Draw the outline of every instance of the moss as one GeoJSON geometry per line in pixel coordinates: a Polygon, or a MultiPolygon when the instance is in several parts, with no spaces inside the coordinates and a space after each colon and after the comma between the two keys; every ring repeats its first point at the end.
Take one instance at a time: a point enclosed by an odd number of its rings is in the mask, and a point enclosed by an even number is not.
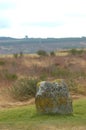
{"type": "Polygon", "coordinates": [[[56,79],[52,82],[55,83],[56,82],[60,84],[61,82],[62,84],[63,79],[56,79]]]}
{"type": "Polygon", "coordinates": [[[45,98],[38,97],[36,100],[36,106],[38,109],[38,110],[42,112],[46,112],[45,108],[46,109],[47,108],[51,108],[52,110],[53,106],[52,99],[44,97],[45,98]]]}
{"type": "Polygon", "coordinates": [[[46,81],[41,81],[37,83],[37,87],[39,88],[41,83],[46,81]]]}
{"type": "Polygon", "coordinates": [[[39,87],[41,82],[38,82],[37,85],[37,87],[39,87]]]}
{"type": "Polygon", "coordinates": [[[58,105],[60,105],[65,104],[63,105],[67,104],[67,100],[66,97],[59,97],[58,100],[58,105]]]}
{"type": "MultiPolygon", "coordinates": [[[[62,84],[63,79],[56,79],[50,83],[56,83],[56,82],[60,84],[61,82],[62,84]]],[[[37,87],[39,87],[41,83],[42,82],[44,81],[41,81],[37,83],[37,87]]]]}

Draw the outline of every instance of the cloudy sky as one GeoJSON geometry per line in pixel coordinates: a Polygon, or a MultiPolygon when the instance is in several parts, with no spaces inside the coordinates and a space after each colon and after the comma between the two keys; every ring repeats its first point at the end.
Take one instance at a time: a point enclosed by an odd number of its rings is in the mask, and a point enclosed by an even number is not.
{"type": "Polygon", "coordinates": [[[19,37],[23,37],[26,35],[28,35],[28,37],[70,37],[77,37],[86,36],[86,0],[0,0],[0,36],[4,36],[19,37]]]}

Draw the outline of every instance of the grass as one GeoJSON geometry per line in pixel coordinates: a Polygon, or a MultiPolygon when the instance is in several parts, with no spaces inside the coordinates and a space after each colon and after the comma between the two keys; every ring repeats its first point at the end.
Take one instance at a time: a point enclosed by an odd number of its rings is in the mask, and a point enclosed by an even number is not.
{"type": "Polygon", "coordinates": [[[74,111],[73,115],[41,115],[37,113],[34,105],[20,107],[5,109],[1,109],[0,112],[0,130],[41,130],[39,129],[44,130],[78,130],[76,129],[81,130],[85,130],[86,128],[86,98],[82,98],[84,99],[79,99],[74,101],[73,106],[74,107],[74,111]]]}

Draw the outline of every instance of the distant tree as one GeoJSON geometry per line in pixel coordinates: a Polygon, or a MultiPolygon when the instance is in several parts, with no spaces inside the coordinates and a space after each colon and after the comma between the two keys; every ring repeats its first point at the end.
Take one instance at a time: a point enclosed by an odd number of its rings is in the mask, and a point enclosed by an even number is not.
{"type": "Polygon", "coordinates": [[[28,39],[28,35],[25,35],[25,39],[28,39]]]}

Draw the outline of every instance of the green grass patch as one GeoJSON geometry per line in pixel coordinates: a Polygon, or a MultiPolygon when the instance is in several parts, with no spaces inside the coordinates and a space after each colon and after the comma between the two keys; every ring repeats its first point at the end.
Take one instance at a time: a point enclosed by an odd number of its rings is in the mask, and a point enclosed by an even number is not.
{"type": "Polygon", "coordinates": [[[4,109],[0,110],[0,129],[2,130],[6,129],[9,130],[13,129],[11,130],[41,130],[39,129],[44,130],[70,130],[68,129],[73,130],[73,129],[76,130],[76,129],[85,130],[86,128],[86,99],[80,99],[75,101],[74,100],[73,107],[74,107],[74,111],[73,115],[57,115],[59,114],[51,115],[43,115],[36,112],[36,110],[35,105],[19,107],[15,108],[4,109]]]}

